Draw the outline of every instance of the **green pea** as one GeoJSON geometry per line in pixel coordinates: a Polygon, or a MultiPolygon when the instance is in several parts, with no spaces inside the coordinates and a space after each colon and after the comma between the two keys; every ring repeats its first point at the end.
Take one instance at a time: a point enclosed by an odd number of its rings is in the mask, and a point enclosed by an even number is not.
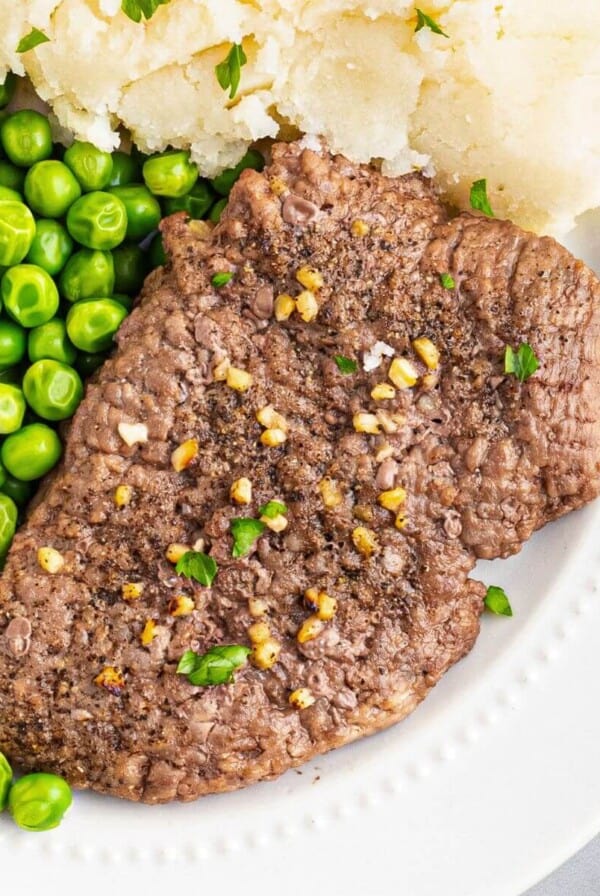
{"type": "Polygon", "coordinates": [[[249,150],[235,167],[225,170],[210,182],[217,192],[223,196],[228,196],[234,184],[240,176],[243,170],[250,168],[259,171],[263,170],[265,163],[264,159],[261,154],[254,150],[249,150]]]}
{"type": "Polygon", "coordinates": [[[35,220],[32,213],[24,203],[10,200],[0,200],[0,266],[7,267],[20,263],[26,257],[35,236],[35,220]]]}
{"type": "Polygon", "coordinates": [[[0,448],[0,457],[4,466],[10,475],[23,481],[29,482],[40,478],[52,469],[60,459],[62,452],[62,443],[54,429],[43,423],[34,422],[27,425],[7,437],[0,448]]]}
{"type": "Polygon", "coordinates": [[[102,190],[110,183],[113,167],[113,158],[111,154],[100,150],[89,142],[75,141],[65,152],[63,160],[75,176],[84,192],[102,190]]]}
{"type": "Polygon", "coordinates": [[[46,323],[29,331],[28,340],[28,356],[32,363],[45,359],[52,359],[70,365],[74,363],[77,354],[67,335],[65,322],[59,318],[54,318],[46,323]]]}
{"type": "MultiPolygon", "coordinates": [[[[23,379],[23,392],[28,404],[39,417],[45,420],[56,421],[66,419],[73,416],[83,396],[83,386],[79,375],[74,368],[53,359],[44,359],[36,362],[28,369],[23,379]]],[[[15,387],[6,386],[7,389],[15,387]]]]}
{"type": "Polygon", "coordinates": [[[76,362],[76,366],[82,377],[86,378],[90,376],[103,364],[107,357],[107,354],[102,352],[98,352],[96,353],[79,353],[76,362]]]}
{"type": "Polygon", "coordinates": [[[143,166],[143,178],[148,188],[155,196],[176,197],[183,196],[191,190],[198,178],[198,167],[189,161],[189,152],[181,151],[171,151],[153,156],[146,161],[143,166]]]}
{"type": "Polygon", "coordinates": [[[53,150],[51,130],[47,118],[38,112],[31,110],[21,110],[10,115],[3,121],[0,130],[0,141],[9,160],[14,164],[21,167],[29,167],[40,161],[50,158],[53,150]]]}
{"type": "Polygon", "coordinates": [[[132,183],[139,179],[141,175],[141,167],[132,155],[119,151],[112,153],[112,171],[107,186],[111,187],[124,185],[132,183]]]}
{"type": "Polygon", "coordinates": [[[27,174],[24,187],[25,197],[30,208],[39,215],[49,218],[59,218],[64,216],[69,208],[81,195],[81,189],[74,175],[64,163],[56,160],[47,160],[38,163],[31,167],[27,174]]]}
{"type": "Polygon", "coordinates": [[[21,194],[17,191],[11,188],[0,185],[0,200],[5,200],[18,202],[22,202],[23,198],[21,194]]]}
{"type": "Polygon", "coordinates": [[[209,220],[214,223],[219,223],[222,214],[228,203],[228,198],[223,198],[214,204],[210,212],[209,216],[209,220]]]}
{"type": "Polygon", "coordinates": [[[0,185],[22,193],[25,180],[26,172],[19,168],[4,160],[0,160],[0,185]]]}
{"type": "MultiPolygon", "coordinates": [[[[7,495],[0,493],[0,558],[4,558],[8,551],[12,542],[16,529],[18,517],[18,510],[16,505],[12,499],[7,495]]],[[[7,472],[3,471],[4,480],[5,482],[7,472]]]]}
{"type": "Polygon", "coordinates": [[[9,793],[8,808],[16,824],[27,831],[36,832],[48,831],[59,826],[72,803],[72,791],[66,781],[58,776],[46,773],[35,773],[24,776],[14,783],[9,793]]]}
{"type": "Polygon", "coordinates": [[[62,272],[59,281],[60,293],[70,302],[75,302],[81,299],[108,295],[112,293],[115,287],[115,268],[112,253],[89,249],[81,249],[70,258],[62,272]]]}
{"type": "Polygon", "coordinates": [[[26,332],[17,324],[8,320],[2,319],[0,322],[0,368],[11,368],[20,362],[25,355],[27,339],[26,332]]]}
{"type": "Polygon", "coordinates": [[[0,434],[4,435],[15,432],[21,427],[25,413],[26,407],[23,392],[21,389],[14,385],[0,383],[0,434]]]}
{"type": "Polygon", "coordinates": [[[17,79],[13,72],[9,72],[6,76],[4,80],[0,85],[0,108],[4,108],[10,102],[14,95],[17,83],[17,79]]]}
{"type": "Polygon", "coordinates": [[[127,314],[127,310],[119,302],[109,298],[83,300],[73,305],[67,316],[67,331],[72,343],[81,351],[94,353],[109,350],[114,336],[127,314]]]}
{"type": "Polygon", "coordinates": [[[163,201],[163,208],[166,216],[181,211],[185,211],[193,219],[203,219],[216,199],[216,195],[209,182],[200,178],[191,190],[183,196],[176,198],[168,198],[163,201]]]}
{"type": "Polygon", "coordinates": [[[0,753],[0,813],[5,809],[7,803],[9,791],[12,785],[13,775],[12,769],[4,754],[0,753]]]}
{"type": "Polygon", "coordinates": [[[67,219],[67,227],[72,237],[87,248],[105,251],[115,248],[124,240],[127,229],[127,216],[125,207],[119,198],[103,191],[95,191],[84,195],[73,203],[68,212],[67,219]]]}
{"type": "Polygon", "coordinates": [[[47,219],[38,219],[36,223],[36,229],[34,238],[25,261],[39,266],[52,276],[56,276],[64,267],[72,253],[74,244],[66,228],[58,221],[47,219]]]}
{"type": "Polygon", "coordinates": [[[48,273],[38,266],[30,264],[22,264],[9,268],[4,274],[1,281],[0,288],[5,308],[10,317],[22,326],[28,328],[36,327],[48,321],[55,315],[59,305],[59,295],[55,283],[48,273]]]}
{"type": "Polygon", "coordinates": [[[110,193],[120,199],[124,204],[127,215],[127,224],[126,239],[138,242],[142,240],[157,228],[162,216],[161,208],[157,200],[143,184],[131,184],[110,188],[110,193]]]}
{"type": "MultiPolygon", "coordinates": [[[[142,288],[148,269],[146,253],[138,246],[134,244],[120,246],[113,251],[114,271],[115,275],[114,290],[118,293],[137,295],[142,288]]],[[[111,293],[108,289],[105,294],[111,293]]]]}
{"type": "Polygon", "coordinates": [[[4,483],[1,487],[1,491],[13,500],[17,507],[22,508],[29,502],[34,493],[35,489],[30,483],[19,480],[14,477],[7,475],[4,483]]]}
{"type": "Polygon", "coordinates": [[[153,269],[161,266],[167,263],[167,256],[165,251],[161,232],[157,233],[153,238],[149,248],[149,255],[151,266],[153,269]]]}

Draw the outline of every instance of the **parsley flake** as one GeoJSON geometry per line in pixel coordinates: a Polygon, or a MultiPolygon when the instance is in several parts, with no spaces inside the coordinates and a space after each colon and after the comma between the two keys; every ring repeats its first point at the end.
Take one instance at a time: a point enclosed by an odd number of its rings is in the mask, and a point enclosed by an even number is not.
{"type": "Polygon", "coordinates": [[[513,612],[508,598],[505,592],[501,587],[495,586],[490,586],[487,590],[484,602],[487,609],[497,615],[501,615],[509,617],[513,616],[513,612]]]}
{"type": "Polygon", "coordinates": [[[211,648],[204,654],[199,654],[192,650],[185,651],[180,660],[176,672],[187,676],[190,683],[196,686],[213,686],[231,683],[235,671],[246,664],[248,655],[251,653],[251,649],[242,645],[229,645],[215,646],[211,648]]]}
{"type": "Polygon", "coordinates": [[[255,541],[262,535],[266,528],[266,524],[260,520],[252,518],[235,518],[230,521],[230,530],[233,537],[233,545],[232,556],[237,558],[245,556],[248,554],[255,541]]]}
{"type": "Polygon", "coordinates": [[[215,73],[219,84],[224,91],[229,90],[229,99],[233,99],[237,92],[240,83],[241,75],[241,69],[247,62],[247,58],[245,53],[241,44],[233,44],[231,49],[225,59],[215,67],[215,73]]]}
{"type": "Polygon", "coordinates": [[[50,41],[50,38],[42,31],[34,27],[29,33],[21,39],[17,47],[16,52],[20,54],[27,52],[42,44],[50,41]]]}
{"type": "Polygon", "coordinates": [[[211,279],[211,284],[216,288],[221,288],[229,283],[232,279],[234,275],[233,272],[217,272],[211,279]]]}
{"type": "Polygon", "coordinates": [[[445,289],[450,290],[454,289],[456,285],[454,278],[448,273],[440,273],[440,280],[441,284],[445,289]]]}
{"type": "Polygon", "coordinates": [[[536,372],[540,368],[540,363],[534,352],[533,348],[527,343],[521,343],[515,352],[511,346],[506,345],[504,359],[504,372],[507,374],[513,374],[520,382],[524,382],[536,372]]]}
{"type": "Polygon", "coordinates": [[[122,0],[121,9],[132,21],[139,23],[143,17],[148,20],[152,17],[157,10],[159,6],[168,4],[171,0],[122,0]]]}
{"type": "Polygon", "coordinates": [[[288,513],[288,507],[283,503],[278,501],[272,500],[263,505],[259,509],[259,515],[268,519],[273,519],[280,515],[288,513]]]}
{"type": "Polygon", "coordinates": [[[218,570],[217,564],[213,558],[203,553],[195,551],[188,551],[180,558],[175,567],[178,574],[197,581],[201,584],[207,587],[211,587],[218,570]]]}
{"type": "Polygon", "coordinates": [[[338,368],[343,375],[350,375],[356,373],[358,369],[358,366],[357,362],[342,355],[334,355],[334,360],[338,368]]]}
{"type": "Polygon", "coordinates": [[[487,179],[480,179],[472,184],[470,192],[470,204],[472,209],[480,211],[489,217],[495,217],[487,193],[487,179]]]}
{"type": "Polygon", "coordinates": [[[415,29],[415,34],[425,27],[429,28],[434,33],[449,38],[449,35],[445,33],[437,22],[433,18],[426,14],[420,8],[414,8],[417,15],[417,23],[415,29]]]}

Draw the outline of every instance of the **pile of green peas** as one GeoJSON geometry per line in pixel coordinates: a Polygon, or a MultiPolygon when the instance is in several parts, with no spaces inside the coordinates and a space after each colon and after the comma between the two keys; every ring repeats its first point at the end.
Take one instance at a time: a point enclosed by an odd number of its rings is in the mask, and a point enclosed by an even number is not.
{"type": "MultiPolygon", "coordinates": [[[[166,261],[158,226],[162,217],[184,210],[191,218],[218,221],[234,183],[245,168],[263,169],[264,159],[251,149],[239,164],[211,181],[201,178],[187,151],[174,150],[147,157],[137,151],[105,153],[87,142],[76,141],[67,149],[53,142],[48,118],[28,108],[13,113],[0,112],[0,559],[4,558],[14,535],[20,511],[32,496],[35,482],[54,467],[62,455],[62,440],[55,426],[73,415],[83,396],[83,380],[102,364],[149,271],[166,261]]],[[[10,102],[10,81],[0,86],[0,106],[10,102]]]]}
{"type": "Polygon", "coordinates": [[[47,831],[57,827],[72,804],[72,790],[63,778],[49,773],[31,773],[13,782],[13,771],[6,757],[0,752],[0,812],[7,808],[17,825],[26,831],[39,832],[47,831]]]}

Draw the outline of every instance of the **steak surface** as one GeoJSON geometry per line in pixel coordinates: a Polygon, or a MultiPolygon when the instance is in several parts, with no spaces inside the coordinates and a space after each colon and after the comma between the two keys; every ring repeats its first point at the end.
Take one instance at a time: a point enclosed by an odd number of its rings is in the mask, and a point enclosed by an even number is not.
{"type": "MultiPolygon", "coordinates": [[[[507,557],[537,528],[597,496],[600,481],[599,348],[600,284],[583,264],[551,240],[523,232],[508,222],[462,215],[450,220],[428,182],[418,175],[383,178],[376,170],[295,146],[280,144],[263,174],[247,170],[234,189],[222,223],[212,231],[179,215],[163,223],[170,264],[147,279],[140,305],[121,327],[117,350],[90,385],[70,429],[63,464],[47,483],[12,545],[0,586],[0,749],[24,769],[45,769],[64,775],[75,785],[147,802],[192,799],[272,777],[316,755],[403,719],[475,641],[486,587],[468,577],[478,557],[507,557]],[[188,648],[202,653],[219,644],[250,645],[249,627],[263,621],[281,651],[271,668],[260,668],[257,655],[237,671],[232,684],[196,688],[175,669],[188,648]],[[272,500],[284,502],[288,527],[279,531],[266,528],[245,557],[232,557],[231,519],[259,516],[258,507],[272,500]],[[165,554],[170,543],[197,546],[218,561],[218,572],[211,588],[177,574],[165,554]],[[504,374],[504,347],[529,342],[540,360],[540,370],[524,383],[504,374]],[[313,611],[304,596],[308,588],[337,599],[337,613],[301,644],[296,635],[313,611]],[[295,310],[286,319],[275,319],[274,298],[286,293],[295,299],[311,285],[319,313],[311,321],[295,310]],[[392,359],[408,359],[418,374],[415,385],[396,389],[391,398],[372,398],[377,383],[389,385],[392,359]],[[201,449],[184,470],[175,471],[171,452],[195,438],[201,449]],[[55,575],[42,570],[36,554],[41,546],[57,549],[65,564],[55,575]],[[426,337],[439,353],[439,367],[430,370],[412,344],[426,337]],[[229,496],[232,483],[245,477],[253,486],[250,504],[238,504],[229,496]],[[308,688],[312,702],[303,709],[289,703],[290,692],[308,688]],[[252,376],[246,392],[236,389],[228,365],[252,376]],[[380,495],[398,488],[407,496],[392,512],[380,495]],[[142,424],[141,440],[127,445],[122,424],[142,424]],[[114,503],[117,486],[129,485],[131,499],[124,507],[114,503]],[[127,601],[124,584],[144,585],[140,597],[127,601]],[[230,282],[221,287],[211,285],[215,273],[234,272],[230,282]],[[286,440],[268,446],[267,429],[280,429],[286,440]],[[187,615],[176,615],[179,595],[189,597],[187,615]],[[265,427],[265,407],[284,418],[265,427]],[[456,286],[443,288],[439,275],[450,273],[456,286]]],[[[311,296],[305,296],[298,306],[310,318],[311,296]]]]}

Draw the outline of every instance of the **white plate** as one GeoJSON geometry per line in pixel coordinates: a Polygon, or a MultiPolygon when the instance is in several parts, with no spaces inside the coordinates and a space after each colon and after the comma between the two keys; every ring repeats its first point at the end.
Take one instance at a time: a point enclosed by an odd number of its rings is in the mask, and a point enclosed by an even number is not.
{"type": "MultiPolygon", "coordinates": [[[[598,666],[600,630],[600,553],[598,546],[600,502],[540,532],[515,559],[479,566],[482,579],[507,588],[516,614],[512,619],[485,617],[480,640],[471,655],[452,670],[414,715],[397,727],[333,753],[274,782],[192,804],[150,808],[90,795],[78,795],[72,812],[59,830],[38,836],[20,832],[5,815],[0,821],[0,870],[3,892],[30,894],[36,886],[45,894],[104,896],[108,893],[154,894],[185,891],[303,896],[381,896],[390,892],[411,896],[518,896],[600,830],[600,778],[597,755],[600,738],[600,676],[598,666]]],[[[600,271],[600,241],[590,218],[570,244],[600,271]]]]}

